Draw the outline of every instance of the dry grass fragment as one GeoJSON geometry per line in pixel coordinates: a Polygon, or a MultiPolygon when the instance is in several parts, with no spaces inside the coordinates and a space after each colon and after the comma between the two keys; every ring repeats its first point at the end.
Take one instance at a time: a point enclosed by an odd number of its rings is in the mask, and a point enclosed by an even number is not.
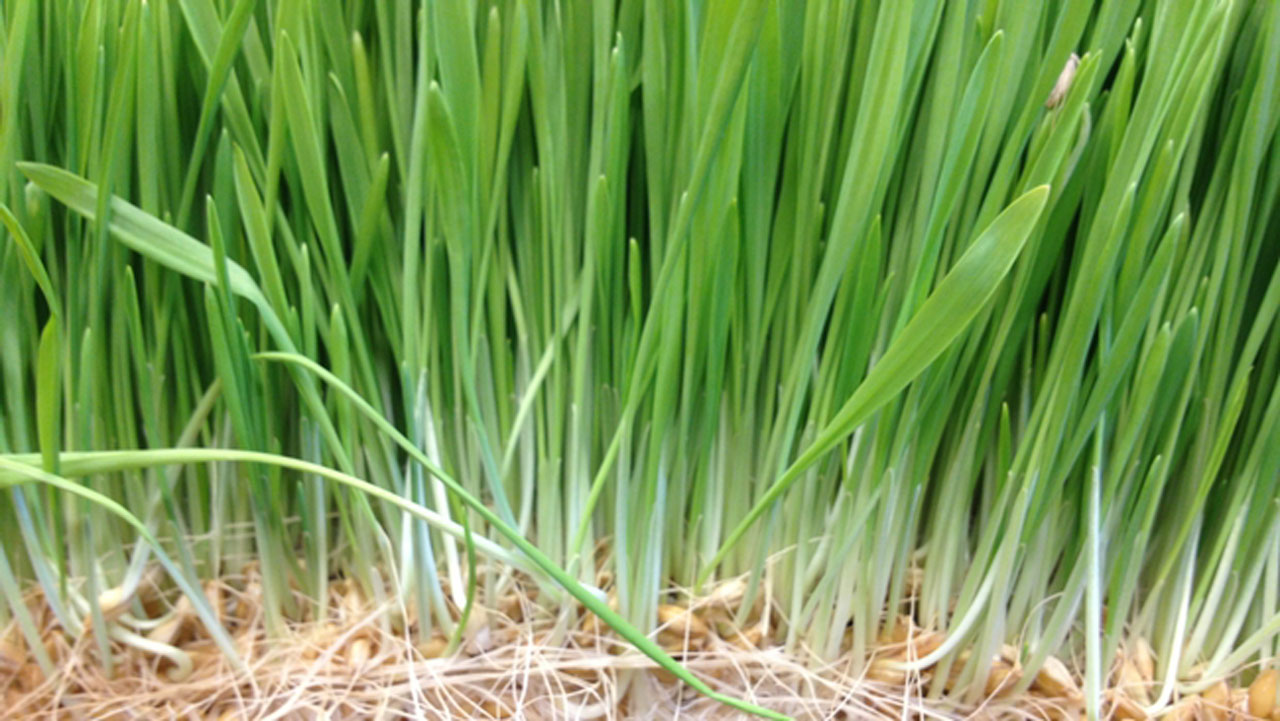
{"type": "MultiPolygon", "coordinates": [[[[186,678],[172,678],[173,662],[135,648],[117,644],[113,675],[106,675],[90,641],[71,647],[34,591],[28,602],[59,673],[46,681],[12,625],[0,634],[0,689],[5,703],[0,718],[101,719],[164,718],[199,719],[538,719],[733,719],[737,713],[693,693],[587,616],[569,633],[557,632],[557,617],[537,604],[532,593],[518,586],[490,607],[478,604],[459,650],[447,657],[448,639],[440,628],[418,643],[416,627],[393,629],[384,621],[389,615],[343,579],[331,583],[330,618],[290,624],[287,639],[268,639],[260,610],[260,582],[253,570],[235,583],[209,583],[204,589],[250,667],[248,676],[238,676],[220,655],[184,600],[153,606],[164,619],[147,636],[190,655],[193,670],[186,678]]],[[[833,663],[786,652],[770,640],[760,608],[751,612],[748,628],[734,626],[732,604],[741,599],[725,584],[704,597],[659,606],[659,641],[696,673],[720,689],[802,719],[952,719],[1076,721],[1084,717],[1079,678],[1061,659],[1050,657],[1023,694],[1013,692],[1024,673],[1016,647],[1003,646],[985,677],[985,697],[976,705],[927,698],[935,669],[907,673],[894,664],[926,656],[945,641],[943,634],[922,629],[906,614],[880,639],[870,664],[860,664],[847,654],[833,663]]],[[[1165,717],[1173,721],[1226,721],[1248,710],[1256,717],[1276,721],[1275,687],[1279,672],[1265,670],[1249,688],[1231,689],[1225,682],[1171,704],[1165,717]]],[[[1104,708],[1112,719],[1143,719],[1154,667],[1140,641],[1119,658],[1104,708]]],[[[963,652],[949,673],[957,676],[972,657],[963,652]]],[[[400,609],[401,616],[414,624],[412,611],[400,609]]]]}

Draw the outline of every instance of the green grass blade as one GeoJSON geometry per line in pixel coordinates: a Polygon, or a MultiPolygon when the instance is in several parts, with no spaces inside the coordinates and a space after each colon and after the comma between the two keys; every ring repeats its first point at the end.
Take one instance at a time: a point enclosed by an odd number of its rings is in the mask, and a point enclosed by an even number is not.
{"type": "Polygon", "coordinates": [[[925,301],[837,414],[752,508],[728,537],[699,577],[698,586],[706,581],[717,566],[750,528],[786,491],[800,475],[922,372],[961,335],[994,294],[1038,222],[1050,189],[1042,185],[1017,199],[983,231],[925,301]]]}

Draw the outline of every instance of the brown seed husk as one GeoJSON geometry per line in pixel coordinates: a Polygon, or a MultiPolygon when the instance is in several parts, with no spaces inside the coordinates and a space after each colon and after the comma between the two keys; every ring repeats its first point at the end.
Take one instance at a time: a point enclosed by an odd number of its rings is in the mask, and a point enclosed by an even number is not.
{"type": "Polygon", "coordinates": [[[910,616],[899,614],[896,618],[892,628],[893,629],[882,631],[878,637],[878,641],[884,646],[888,646],[896,644],[902,644],[906,642],[914,626],[914,621],[910,616]]]}
{"type": "Polygon", "coordinates": [[[442,657],[448,648],[448,641],[442,635],[435,635],[426,641],[418,644],[417,649],[426,659],[433,659],[442,657]]]}
{"type": "Polygon", "coordinates": [[[1112,715],[1114,719],[1129,721],[1144,721],[1148,718],[1142,706],[1126,696],[1122,693],[1116,692],[1112,692],[1111,699],[1112,715]]]}
{"type": "Polygon", "coordinates": [[[346,659],[348,664],[354,668],[358,668],[362,667],[369,662],[372,650],[370,640],[364,637],[360,637],[353,640],[347,649],[346,659]]]}
{"type": "Polygon", "coordinates": [[[729,639],[731,644],[743,650],[752,650],[761,648],[765,638],[764,627],[758,623],[741,632],[734,630],[731,638],[729,639]]]}
{"type": "Polygon", "coordinates": [[[1004,696],[1022,677],[1021,670],[1000,658],[994,662],[987,678],[984,691],[988,697],[1004,696]]]}
{"type": "Polygon", "coordinates": [[[519,595],[515,593],[511,593],[501,599],[498,605],[498,610],[511,621],[518,623],[524,619],[524,605],[519,595]]]}
{"type": "Polygon", "coordinates": [[[1231,690],[1225,681],[1219,681],[1205,690],[1202,694],[1201,711],[1207,721],[1226,721],[1230,716],[1230,710],[1232,706],[1232,694],[1231,690]]]}
{"type": "Polygon", "coordinates": [[[659,642],[668,652],[678,652],[684,650],[702,648],[709,634],[709,630],[705,622],[687,609],[672,605],[663,605],[658,608],[659,642]]]}
{"type": "Polygon", "coordinates": [[[1033,689],[1048,697],[1061,698],[1074,698],[1081,695],[1073,677],[1063,662],[1055,657],[1049,656],[1037,674],[1032,686],[1033,689]]]}
{"type": "Polygon", "coordinates": [[[24,664],[26,654],[24,648],[15,643],[11,643],[0,639],[0,673],[11,673],[22,667],[24,664]]]}
{"type": "Polygon", "coordinates": [[[1268,669],[1259,674],[1249,688],[1248,697],[1248,709],[1250,714],[1256,717],[1266,719],[1280,717],[1280,672],[1275,669],[1268,669]]]}
{"type": "Polygon", "coordinates": [[[147,635],[148,639],[162,644],[173,645],[186,624],[194,616],[194,611],[190,601],[186,596],[181,596],[175,604],[172,615],[167,621],[153,629],[147,635]]]}
{"type": "Polygon", "coordinates": [[[892,665],[902,659],[878,658],[871,663],[867,671],[867,678],[874,681],[900,687],[905,684],[907,677],[906,672],[892,665]]]}
{"type": "Polygon", "coordinates": [[[216,618],[219,624],[224,624],[224,600],[222,586],[218,581],[209,581],[204,584],[203,590],[207,600],[214,612],[216,618]]]}
{"type": "Polygon", "coordinates": [[[1167,721],[1197,721],[1202,717],[1201,704],[1201,700],[1199,696],[1194,694],[1184,698],[1174,706],[1166,717],[1167,721]]]}
{"type": "Polygon", "coordinates": [[[1145,638],[1137,637],[1132,644],[1131,659],[1141,678],[1150,685],[1155,679],[1154,652],[1145,638]]]}
{"type": "Polygon", "coordinates": [[[1151,701],[1148,691],[1150,679],[1143,674],[1138,665],[1132,658],[1122,660],[1119,669],[1117,686],[1127,697],[1144,706],[1149,705],[1151,701]]]}
{"type": "Polygon", "coordinates": [[[511,708],[501,702],[489,699],[482,702],[480,706],[485,718],[494,719],[502,719],[511,718],[515,715],[511,708]]]}
{"type": "MultiPolygon", "coordinates": [[[[14,626],[0,630],[11,648],[0,648],[0,704],[36,713],[54,698],[91,699],[103,713],[81,714],[81,718],[118,717],[143,709],[165,718],[247,718],[282,713],[284,718],[312,717],[322,708],[331,716],[349,718],[397,717],[405,707],[376,707],[368,699],[399,705],[411,677],[419,700],[459,717],[560,718],[570,702],[553,695],[573,688],[588,694],[595,717],[626,709],[613,718],[667,718],[678,713],[691,719],[725,717],[663,670],[657,670],[601,627],[597,637],[556,626],[555,615],[533,606],[521,586],[474,616],[491,637],[487,653],[471,656],[475,627],[458,655],[438,662],[448,643],[440,634],[419,643],[415,632],[393,622],[390,635],[368,622],[369,602],[352,583],[337,578],[331,588],[328,623],[289,623],[292,639],[268,639],[262,628],[261,587],[252,573],[246,581],[207,583],[204,591],[216,613],[222,615],[254,677],[251,684],[235,676],[187,608],[177,629],[163,631],[196,665],[190,681],[170,683],[155,659],[128,649],[119,649],[118,680],[101,678],[92,660],[68,664],[69,678],[48,683],[29,658],[17,676],[3,675],[4,658],[25,650],[14,626]],[[634,692],[635,683],[620,684],[623,673],[653,689],[625,704],[618,694],[634,692]],[[505,611],[523,608],[529,618],[513,624],[505,611]],[[333,656],[318,666],[316,648],[333,656]],[[543,707],[523,707],[530,698],[542,698],[543,707]],[[145,697],[124,708],[129,693],[145,697]],[[284,698],[303,706],[281,709],[284,698]],[[352,635],[351,622],[366,624],[352,635]],[[408,664],[422,664],[410,676],[408,664]]],[[[905,672],[894,665],[933,652],[945,637],[917,626],[909,615],[896,618],[893,631],[884,633],[864,676],[858,677],[851,659],[841,659],[842,667],[826,666],[820,679],[807,659],[784,648],[765,648],[768,600],[739,627],[732,622],[739,612],[729,601],[694,599],[660,609],[666,642],[693,671],[719,689],[744,697],[756,692],[773,703],[794,704],[788,712],[804,718],[937,718],[923,692],[937,671],[905,672]],[[839,683],[841,697],[807,698],[804,692],[839,683]]],[[[1077,680],[1058,659],[1049,659],[1024,697],[1009,693],[1022,673],[1017,647],[1003,646],[990,664],[982,707],[946,706],[947,714],[1004,720],[1038,718],[1079,721],[1081,706],[1077,680]]],[[[37,602],[32,608],[57,663],[75,658],[80,649],[63,640],[48,609],[37,602]]],[[[1193,697],[1180,700],[1168,714],[1171,721],[1228,721],[1226,707],[1219,718],[1204,712],[1208,704],[1193,697]]],[[[1127,680],[1149,682],[1141,646],[1126,646],[1127,680]]],[[[1114,718],[1140,718],[1126,702],[1142,707],[1132,695],[1107,696],[1114,718]]],[[[1253,688],[1232,692],[1223,684],[1223,707],[1235,703],[1241,721],[1253,688]]],[[[962,670],[970,654],[961,652],[951,671],[962,670]]],[[[78,718],[70,709],[56,717],[78,718]]],[[[166,612],[160,600],[152,614],[166,612]]]]}

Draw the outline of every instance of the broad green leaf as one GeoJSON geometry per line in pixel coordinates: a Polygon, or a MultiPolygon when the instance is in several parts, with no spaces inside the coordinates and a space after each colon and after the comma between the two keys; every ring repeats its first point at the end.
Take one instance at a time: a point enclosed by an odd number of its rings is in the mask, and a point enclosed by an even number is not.
{"type": "MultiPolygon", "coordinates": [[[[213,254],[210,247],[114,195],[110,200],[110,231],[116,238],[135,251],[173,270],[205,283],[217,284],[217,277],[213,254]]],[[[97,186],[68,171],[45,164],[22,162],[16,165],[30,179],[50,195],[86,218],[95,219],[97,186]]],[[[263,309],[269,308],[258,286],[245,269],[233,261],[227,260],[227,269],[230,291],[244,297],[263,309]]]]}

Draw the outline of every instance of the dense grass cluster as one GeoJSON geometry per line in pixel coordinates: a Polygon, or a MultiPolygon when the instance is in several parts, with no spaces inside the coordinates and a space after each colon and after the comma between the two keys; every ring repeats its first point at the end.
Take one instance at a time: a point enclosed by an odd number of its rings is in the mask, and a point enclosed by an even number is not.
{"type": "Polygon", "coordinates": [[[643,650],[693,682],[650,637],[660,606],[740,578],[736,623],[814,664],[844,657],[861,668],[907,614],[946,641],[894,670],[932,670],[927,697],[981,702],[995,654],[1014,648],[1023,692],[1049,657],[1078,659],[1088,710],[1096,716],[1117,655],[1136,642],[1154,652],[1151,711],[1276,655],[1280,629],[1280,183],[1280,3],[1243,0],[913,0],[619,0],[387,0],[12,0],[3,3],[0,133],[0,622],[53,674],[23,592],[35,583],[61,629],[108,667],[119,648],[145,643],[146,611],[133,592],[158,562],[231,659],[236,653],[200,586],[258,564],[267,634],[328,614],[329,584],[350,578],[369,599],[404,603],[383,622],[424,639],[441,632],[456,640],[474,603],[500,598],[527,578],[562,638],[584,604],[643,650]]]}

